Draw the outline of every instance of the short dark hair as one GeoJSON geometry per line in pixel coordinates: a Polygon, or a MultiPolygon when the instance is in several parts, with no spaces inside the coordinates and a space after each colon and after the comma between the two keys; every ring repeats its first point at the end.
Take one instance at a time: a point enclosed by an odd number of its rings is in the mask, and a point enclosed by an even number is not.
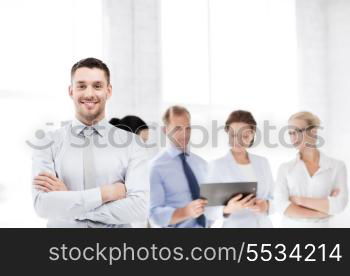
{"type": "Polygon", "coordinates": [[[81,60],[74,64],[71,69],[71,78],[73,78],[73,76],[77,69],[85,67],[92,69],[93,68],[97,68],[103,70],[106,76],[107,82],[107,84],[110,84],[110,73],[109,69],[105,63],[98,59],[96,58],[90,57],[81,60]]]}
{"type": "MultiPolygon", "coordinates": [[[[252,114],[248,111],[241,110],[237,110],[232,112],[231,113],[226,121],[225,125],[225,129],[227,133],[229,130],[230,125],[233,123],[245,123],[249,125],[250,129],[252,129],[255,133],[257,125],[257,124],[252,114]]],[[[252,146],[254,142],[254,137],[249,146],[250,147],[252,146]]]]}
{"type": "Polygon", "coordinates": [[[133,115],[130,115],[126,116],[121,119],[116,118],[112,118],[109,122],[109,123],[118,128],[134,133],[138,135],[141,131],[145,129],[149,129],[148,125],[139,117],[133,115]]]}

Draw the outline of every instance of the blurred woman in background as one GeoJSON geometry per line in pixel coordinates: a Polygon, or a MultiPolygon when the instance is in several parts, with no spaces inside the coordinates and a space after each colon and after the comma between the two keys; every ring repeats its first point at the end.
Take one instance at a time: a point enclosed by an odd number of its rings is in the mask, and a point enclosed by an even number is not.
{"type": "Polygon", "coordinates": [[[238,110],[231,113],[226,121],[225,128],[229,138],[230,149],[225,156],[213,161],[209,165],[209,169],[207,183],[214,183],[237,182],[257,182],[257,193],[255,198],[253,194],[246,196],[238,195],[229,200],[226,206],[206,207],[205,215],[210,220],[223,220],[222,228],[241,228],[272,227],[272,224],[268,216],[270,212],[270,200],[272,199],[274,182],[268,160],[264,157],[250,153],[246,150],[253,145],[256,129],[256,121],[249,111],[238,110]]]}
{"type": "Polygon", "coordinates": [[[121,119],[116,118],[112,118],[109,122],[111,124],[119,128],[133,133],[140,136],[144,142],[148,142],[147,141],[149,137],[149,128],[147,124],[139,117],[133,115],[130,115],[126,116],[121,119]]]}
{"type": "Polygon", "coordinates": [[[344,162],[329,157],[320,151],[317,147],[317,130],[320,126],[320,121],[317,116],[309,112],[300,112],[291,116],[289,120],[289,134],[291,142],[298,151],[295,159],[285,163],[280,166],[276,183],[275,203],[276,207],[283,215],[282,226],[287,227],[329,227],[329,218],[334,215],[344,210],[348,201],[348,197],[346,168],[344,162]]]}
{"type": "MultiPolygon", "coordinates": [[[[141,141],[147,149],[149,154],[149,159],[151,159],[157,154],[159,150],[159,146],[156,140],[156,133],[152,136],[150,132],[150,127],[139,117],[133,115],[129,115],[120,119],[116,118],[112,118],[109,123],[119,128],[133,133],[137,135],[141,138],[141,141]]],[[[132,223],[132,228],[146,228],[150,226],[147,220],[142,222],[138,222],[132,223]]]]}
{"type": "Polygon", "coordinates": [[[139,117],[133,115],[129,115],[120,119],[116,118],[112,118],[109,123],[119,128],[133,133],[137,135],[141,138],[141,141],[147,149],[149,154],[150,159],[154,157],[159,151],[159,143],[157,138],[160,134],[156,131],[157,127],[152,125],[152,126],[147,125],[146,122],[139,117]]]}

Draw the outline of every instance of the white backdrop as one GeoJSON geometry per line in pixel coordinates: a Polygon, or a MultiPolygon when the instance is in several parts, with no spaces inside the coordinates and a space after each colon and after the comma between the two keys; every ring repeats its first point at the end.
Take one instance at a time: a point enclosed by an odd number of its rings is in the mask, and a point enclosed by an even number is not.
{"type": "MultiPolygon", "coordinates": [[[[218,120],[218,124],[223,124],[230,111],[237,109],[249,109],[261,125],[265,119],[278,128],[282,127],[291,113],[304,109],[312,111],[320,116],[325,128],[322,135],[328,140],[323,150],[331,156],[344,160],[350,168],[349,148],[350,126],[347,121],[349,117],[350,59],[350,2],[345,0],[103,0],[77,0],[43,1],[5,0],[0,2],[0,33],[2,40],[0,47],[0,117],[2,129],[0,139],[0,227],[40,227],[45,225],[45,221],[37,218],[32,208],[30,189],[31,152],[25,141],[31,139],[37,129],[58,127],[60,122],[73,117],[73,108],[67,94],[70,67],[76,61],[89,55],[104,59],[111,67],[114,96],[108,105],[110,116],[139,115],[147,121],[160,122],[161,113],[171,104],[184,104],[192,111],[193,123],[202,125],[210,130],[212,120],[218,120]],[[51,122],[55,125],[47,126],[51,122]]],[[[278,165],[294,156],[294,150],[282,148],[270,149],[262,144],[252,150],[269,158],[275,176],[278,165]]],[[[194,150],[209,160],[223,154],[227,149],[226,135],[221,131],[218,137],[218,145],[202,147],[194,150]]],[[[335,220],[334,226],[350,226],[349,210],[335,220]]],[[[193,141],[201,141],[201,135],[194,130],[193,141]]],[[[270,139],[276,141],[276,131],[270,139]]]]}

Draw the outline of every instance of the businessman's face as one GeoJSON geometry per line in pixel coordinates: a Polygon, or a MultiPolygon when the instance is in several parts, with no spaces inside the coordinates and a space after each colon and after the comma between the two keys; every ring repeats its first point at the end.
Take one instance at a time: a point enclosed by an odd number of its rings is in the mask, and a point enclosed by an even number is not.
{"type": "Polygon", "coordinates": [[[191,134],[191,130],[190,119],[188,115],[186,114],[182,114],[184,115],[171,115],[169,119],[169,123],[166,127],[166,133],[170,141],[177,147],[183,150],[185,150],[189,142],[191,134]]]}
{"type": "Polygon", "coordinates": [[[81,68],[77,69],[72,78],[72,83],[69,89],[69,94],[73,100],[75,107],[76,111],[76,115],[79,120],[88,125],[94,124],[104,118],[105,114],[105,108],[106,102],[112,94],[112,89],[111,85],[107,83],[107,79],[104,71],[100,69],[96,68],[91,69],[86,67],[81,68]]]}

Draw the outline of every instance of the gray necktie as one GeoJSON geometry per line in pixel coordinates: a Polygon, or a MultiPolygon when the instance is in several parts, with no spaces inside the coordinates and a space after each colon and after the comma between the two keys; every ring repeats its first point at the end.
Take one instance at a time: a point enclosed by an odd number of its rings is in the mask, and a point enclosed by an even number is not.
{"type": "Polygon", "coordinates": [[[94,143],[94,135],[96,131],[93,127],[87,127],[83,130],[83,134],[85,139],[85,145],[83,148],[83,161],[84,183],[84,190],[91,189],[96,187],[96,177],[95,166],[93,149],[94,143]]]}
{"type": "MultiPolygon", "coordinates": [[[[85,139],[85,145],[83,148],[83,160],[84,182],[84,190],[95,188],[96,188],[96,176],[94,158],[93,148],[94,146],[94,135],[96,135],[96,130],[92,127],[87,127],[83,130],[83,134],[85,139]]],[[[87,227],[90,228],[96,228],[105,227],[107,226],[103,223],[87,220],[87,227]]]]}

